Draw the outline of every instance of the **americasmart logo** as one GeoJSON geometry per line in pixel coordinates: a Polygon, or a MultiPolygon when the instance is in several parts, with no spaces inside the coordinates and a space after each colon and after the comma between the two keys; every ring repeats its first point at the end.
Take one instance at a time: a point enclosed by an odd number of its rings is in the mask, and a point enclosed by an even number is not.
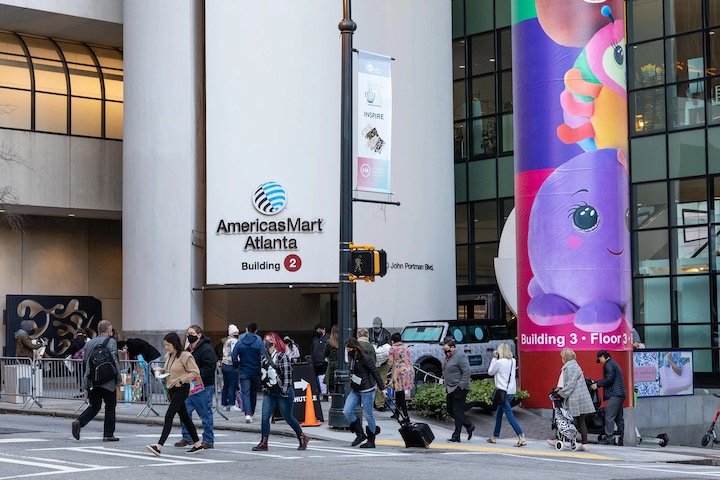
{"type": "Polygon", "coordinates": [[[287,195],[283,186],[276,182],[267,182],[258,186],[252,196],[252,202],[256,210],[261,214],[270,216],[280,213],[284,208],[287,202],[287,195]]]}

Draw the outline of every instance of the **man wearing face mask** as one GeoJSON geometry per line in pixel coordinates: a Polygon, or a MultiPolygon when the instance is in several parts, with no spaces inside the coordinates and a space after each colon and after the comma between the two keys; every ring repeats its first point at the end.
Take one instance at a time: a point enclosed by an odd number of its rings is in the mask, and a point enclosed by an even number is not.
{"type": "Polygon", "coordinates": [[[261,375],[261,360],[265,354],[265,349],[262,338],[256,334],[257,328],[257,323],[251,322],[246,325],[246,333],[240,336],[233,349],[232,354],[233,367],[237,369],[241,392],[242,403],[242,407],[245,412],[245,419],[246,423],[252,423],[256,405],[261,375]]]}
{"type": "MultiPolygon", "coordinates": [[[[387,379],[389,371],[388,354],[391,344],[391,335],[389,331],[383,328],[382,319],[376,316],[373,321],[373,327],[369,332],[369,342],[375,347],[376,355],[376,365],[381,377],[387,379]]],[[[383,394],[384,388],[379,388],[376,392],[374,405],[377,411],[385,411],[384,398],[383,394]]]]}
{"type": "Polygon", "coordinates": [[[324,349],[330,335],[322,324],[317,324],[315,327],[315,336],[312,340],[310,357],[313,364],[316,376],[324,375],[326,372],[328,364],[325,358],[324,349]]]}
{"type": "MultiPolygon", "coordinates": [[[[202,445],[203,449],[212,449],[214,445],[214,420],[212,410],[212,402],[215,390],[215,379],[217,364],[217,358],[211,343],[208,338],[204,336],[202,328],[197,325],[192,325],[187,330],[187,341],[189,345],[187,349],[192,354],[199,369],[201,378],[204,386],[204,390],[193,394],[187,397],[185,404],[188,413],[192,419],[192,412],[196,410],[201,419],[203,428],[202,445]]],[[[175,447],[184,447],[194,445],[190,433],[182,423],[182,433],[183,437],[180,441],[175,443],[175,447]]]]}
{"type": "Polygon", "coordinates": [[[460,442],[460,436],[463,425],[467,429],[468,441],[472,438],[473,433],[476,426],[465,417],[466,405],[466,398],[470,388],[470,380],[471,374],[469,360],[467,356],[461,349],[457,349],[455,341],[451,338],[447,338],[443,343],[442,347],[446,356],[446,359],[443,365],[443,376],[446,389],[446,408],[448,413],[455,421],[455,430],[448,442],[460,442]]]}

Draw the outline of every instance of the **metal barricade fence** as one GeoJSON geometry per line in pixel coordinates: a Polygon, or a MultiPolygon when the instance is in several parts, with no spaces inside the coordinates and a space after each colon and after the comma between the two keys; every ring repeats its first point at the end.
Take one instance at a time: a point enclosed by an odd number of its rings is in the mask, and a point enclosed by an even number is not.
{"type": "Polygon", "coordinates": [[[28,358],[0,357],[0,401],[14,403],[22,403],[24,407],[34,399],[33,390],[37,390],[41,389],[41,385],[33,381],[36,377],[33,372],[34,366],[32,360],[28,358]]]}

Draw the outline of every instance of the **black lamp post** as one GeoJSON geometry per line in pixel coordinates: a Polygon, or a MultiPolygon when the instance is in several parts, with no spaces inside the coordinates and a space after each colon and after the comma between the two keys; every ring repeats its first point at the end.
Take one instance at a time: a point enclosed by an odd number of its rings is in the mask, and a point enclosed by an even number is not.
{"type": "Polygon", "coordinates": [[[329,424],[334,428],[348,428],[349,424],[342,414],[342,410],[349,385],[349,374],[345,360],[344,349],[344,341],[353,335],[352,304],[353,286],[349,276],[351,257],[350,245],[352,241],[352,144],[353,137],[352,130],[352,56],[353,52],[352,39],[357,26],[351,19],[351,0],[343,0],[343,18],[338,27],[341,33],[342,45],[341,80],[341,146],[340,169],[340,221],[339,244],[339,294],[338,303],[339,337],[338,363],[336,374],[336,394],[332,396],[329,424]]]}

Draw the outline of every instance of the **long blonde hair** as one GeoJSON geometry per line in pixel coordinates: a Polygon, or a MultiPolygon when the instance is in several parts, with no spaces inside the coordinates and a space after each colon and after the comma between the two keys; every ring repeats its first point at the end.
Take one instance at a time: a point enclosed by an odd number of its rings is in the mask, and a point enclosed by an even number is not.
{"type": "Polygon", "coordinates": [[[501,343],[498,347],[497,352],[498,350],[498,357],[501,358],[511,359],[514,358],[512,351],[508,343],[501,343]]]}

